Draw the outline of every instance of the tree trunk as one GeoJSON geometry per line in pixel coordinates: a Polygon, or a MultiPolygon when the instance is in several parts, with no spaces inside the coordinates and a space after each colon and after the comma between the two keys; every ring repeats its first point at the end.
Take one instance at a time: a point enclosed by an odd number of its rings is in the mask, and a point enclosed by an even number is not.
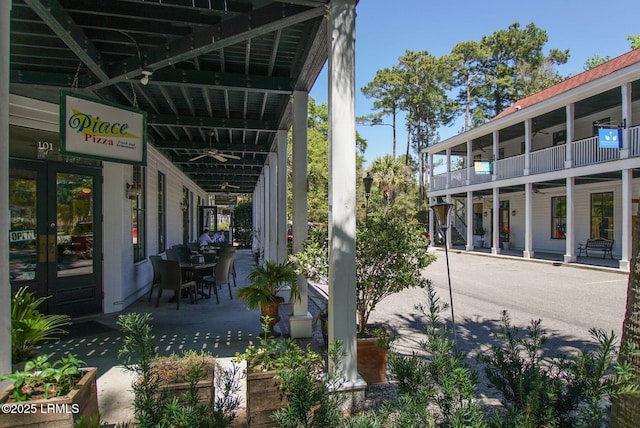
{"type": "MultiPolygon", "coordinates": [[[[632,255],[630,267],[630,273],[628,282],[626,311],[623,325],[623,329],[621,341],[621,347],[628,343],[634,343],[636,347],[640,347],[640,256],[640,221],[637,221],[633,232],[632,255]]],[[[640,397],[628,395],[612,399],[611,427],[634,428],[640,426],[640,397]]],[[[635,355],[627,358],[634,369],[635,373],[640,376],[640,356],[635,355]]],[[[637,214],[640,215],[640,206],[637,214]]],[[[640,220],[640,216],[636,218],[640,220]]]]}

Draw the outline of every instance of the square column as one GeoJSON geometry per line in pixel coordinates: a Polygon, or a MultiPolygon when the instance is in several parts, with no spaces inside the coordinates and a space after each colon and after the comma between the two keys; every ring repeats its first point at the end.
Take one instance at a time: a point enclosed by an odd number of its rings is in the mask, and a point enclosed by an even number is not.
{"type": "Polygon", "coordinates": [[[267,245],[269,246],[270,261],[278,262],[278,254],[277,250],[278,236],[278,231],[277,227],[278,223],[277,218],[279,212],[278,207],[277,164],[277,153],[273,152],[268,153],[269,173],[269,187],[267,190],[271,202],[266,206],[269,225],[269,233],[267,245]]]}
{"type": "Polygon", "coordinates": [[[497,188],[493,188],[493,203],[492,232],[492,238],[493,242],[491,250],[492,254],[501,254],[500,239],[500,232],[499,227],[500,219],[499,217],[500,211],[499,188],[495,187],[497,188]]]}
{"type": "Polygon", "coordinates": [[[467,241],[466,246],[466,250],[470,251],[474,249],[473,236],[474,231],[474,227],[473,196],[473,192],[469,191],[466,198],[466,216],[467,230],[466,237],[467,241]]]}
{"type": "Polygon", "coordinates": [[[565,263],[577,262],[575,240],[575,212],[574,201],[575,181],[575,177],[568,177],[566,180],[566,198],[567,202],[566,211],[566,225],[565,232],[566,246],[564,258],[565,263]]]}
{"type": "Polygon", "coordinates": [[[328,28],[329,45],[328,62],[329,94],[328,102],[329,108],[329,305],[329,341],[342,341],[346,356],[339,362],[341,370],[347,381],[347,388],[354,388],[363,382],[357,372],[356,327],[356,259],[356,162],[355,99],[355,0],[332,0],[329,7],[328,28]]]}
{"type": "Polygon", "coordinates": [[[288,132],[285,130],[281,130],[276,133],[277,145],[277,175],[276,179],[277,183],[277,217],[276,221],[277,237],[277,242],[276,259],[279,264],[287,260],[287,255],[287,166],[287,144],[288,132]]]}
{"type": "MultiPolygon", "coordinates": [[[[307,198],[308,131],[307,127],[308,93],[303,91],[295,91],[293,95],[293,134],[292,160],[293,236],[293,252],[295,253],[301,250],[308,233],[307,198]]],[[[290,319],[290,333],[292,338],[312,337],[312,316],[308,310],[308,284],[305,276],[299,275],[297,282],[298,289],[302,300],[293,304],[293,315],[290,319]]]]}
{"type": "Polygon", "coordinates": [[[622,177],[622,213],[621,248],[621,257],[619,263],[619,268],[628,271],[630,270],[630,265],[633,254],[632,249],[632,238],[633,234],[632,221],[632,187],[633,171],[630,169],[626,169],[621,171],[622,177]]]}
{"type": "MultiPolygon", "coordinates": [[[[10,19],[11,1],[1,1],[0,6],[0,75],[5,76],[0,82],[0,141],[4,142],[0,146],[0,175],[4,184],[0,187],[0,206],[4,207],[0,212],[0,236],[8,237],[10,220],[9,215],[9,192],[8,188],[9,166],[8,162],[9,154],[9,88],[10,38],[10,19]]],[[[11,344],[11,291],[9,273],[9,239],[1,239],[0,244],[0,281],[3,285],[0,289],[0,344],[11,344]]],[[[11,346],[4,346],[0,347],[0,373],[11,373],[11,346]]]]}
{"type": "Polygon", "coordinates": [[[533,188],[533,184],[528,182],[525,186],[525,241],[523,254],[523,258],[533,258],[534,254],[533,247],[533,206],[532,202],[533,188]]]}

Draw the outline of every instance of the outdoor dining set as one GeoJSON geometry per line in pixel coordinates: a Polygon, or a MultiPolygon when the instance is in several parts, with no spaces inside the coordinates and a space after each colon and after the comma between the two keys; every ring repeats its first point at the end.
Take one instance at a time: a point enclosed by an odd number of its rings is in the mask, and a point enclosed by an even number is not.
{"type": "Polygon", "coordinates": [[[208,299],[214,294],[219,305],[219,295],[218,291],[224,284],[228,287],[230,299],[233,299],[231,287],[231,281],[236,287],[236,275],[234,263],[236,249],[232,245],[202,246],[197,242],[184,245],[176,245],[164,251],[165,257],[159,255],[149,256],[153,271],[153,279],[148,301],[151,302],[153,292],[157,287],[156,308],[159,305],[163,290],[172,290],[174,294],[170,301],[175,300],[179,310],[181,297],[189,297],[191,302],[197,304],[199,297],[208,299]]]}

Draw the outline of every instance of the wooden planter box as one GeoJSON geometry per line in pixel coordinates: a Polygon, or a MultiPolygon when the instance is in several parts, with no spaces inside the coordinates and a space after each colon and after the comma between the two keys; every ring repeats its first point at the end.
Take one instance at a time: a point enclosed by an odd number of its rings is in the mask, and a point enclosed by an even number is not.
{"type": "MultiPolygon", "coordinates": [[[[215,397],[215,389],[213,375],[211,378],[199,381],[196,385],[199,398],[199,404],[213,404],[215,397]]],[[[189,388],[189,383],[185,382],[186,383],[172,383],[161,385],[167,392],[167,398],[170,400],[177,396],[179,402],[184,403],[184,399],[183,395],[189,388]]]]}
{"type": "MultiPolygon", "coordinates": [[[[86,372],[74,389],[64,396],[47,399],[32,400],[18,403],[10,403],[17,413],[7,413],[4,409],[0,414],[0,427],[54,428],[73,428],[74,422],[84,415],[86,419],[99,412],[98,406],[96,380],[97,368],[81,369],[86,372]]],[[[6,403],[14,387],[10,385],[0,396],[0,403],[6,403]]]]}
{"type": "Polygon", "coordinates": [[[369,384],[378,384],[387,383],[386,375],[387,367],[387,349],[379,346],[376,343],[378,339],[374,338],[357,338],[357,370],[361,377],[369,384]]]}
{"type": "Polygon", "coordinates": [[[247,373],[246,380],[247,387],[246,392],[246,407],[248,423],[248,427],[277,427],[271,418],[272,412],[287,406],[287,401],[281,393],[278,386],[278,382],[273,378],[277,375],[277,370],[263,372],[247,373]]]}

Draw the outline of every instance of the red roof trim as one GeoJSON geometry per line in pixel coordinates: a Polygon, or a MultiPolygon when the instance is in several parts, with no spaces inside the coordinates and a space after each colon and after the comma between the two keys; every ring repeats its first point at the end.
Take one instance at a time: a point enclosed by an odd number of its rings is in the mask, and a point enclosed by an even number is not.
{"type": "Polygon", "coordinates": [[[640,49],[636,49],[629,52],[591,69],[578,74],[528,97],[521,99],[497,115],[491,120],[495,120],[504,117],[517,111],[534,105],[549,99],[580,86],[596,80],[636,63],[640,62],[640,49]],[[516,105],[520,107],[516,110],[516,105]]]}

